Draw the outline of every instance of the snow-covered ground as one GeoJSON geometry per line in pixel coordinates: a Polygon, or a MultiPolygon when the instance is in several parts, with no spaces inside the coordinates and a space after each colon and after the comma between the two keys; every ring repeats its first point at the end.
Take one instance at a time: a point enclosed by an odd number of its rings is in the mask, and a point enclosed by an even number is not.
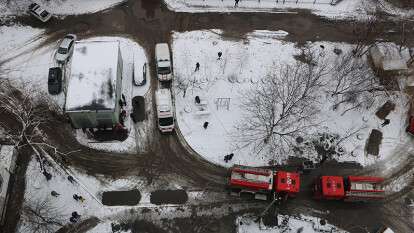
{"type": "Polygon", "coordinates": [[[296,13],[296,9],[310,10],[315,14],[326,17],[338,19],[347,18],[363,18],[368,12],[374,12],[376,8],[380,9],[390,14],[405,17],[410,17],[414,16],[414,10],[405,10],[397,8],[388,3],[383,0],[378,1],[370,0],[343,0],[335,5],[331,5],[331,0],[316,0],[314,5],[314,1],[305,0],[299,0],[297,4],[294,0],[287,0],[284,4],[283,0],[276,1],[274,0],[243,0],[239,2],[238,7],[234,7],[236,1],[232,0],[164,0],[170,10],[180,12],[255,12],[283,13],[287,12],[296,13]]]}
{"type": "MultiPolygon", "coordinates": [[[[242,121],[243,111],[240,106],[242,100],[241,95],[258,83],[260,79],[280,65],[286,63],[291,63],[295,61],[293,56],[301,54],[301,50],[291,43],[280,40],[287,32],[256,31],[247,35],[246,39],[240,41],[226,40],[220,35],[222,31],[216,30],[207,30],[179,33],[174,33],[172,46],[174,65],[174,92],[177,124],[182,134],[191,147],[209,161],[226,166],[234,164],[261,165],[268,165],[270,161],[281,163],[286,160],[288,155],[275,158],[271,153],[257,153],[250,147],[243,147],[235,140],[238,133],[236,126],[242,121]],[[231,162],[225,164],[223,156],[230,153],[235,153],[231,162]],[[185,94],[179,87],[182,80],[189,86],[185,94]],[[218,107],[217,102],[220,97],[223,104],[229,99],[229,110],[224,104],[218,107]],[[197,106],[194,101],[195,96],[199,96],[204,104],[197,106]],[[195,72],[195,65],[199,61],[201,70],[195,72]],[[203,122],[209,122],[207,129],[203,129],[203,122]],[[223,54],[221,59],[217,59],[219,50],[223,54]]],[[[354,109],[344,112],[351,106],[342,105],[337,110],[333,110],[334,101],[326,91],[321,92],[318,100],[320,113],[316,115],[318,124],[314,128],[309,130],[308,134],[326,133],[346,138],[339,145],[346,151],[340,156],[333,157],[340,161],[355,161],[363,165],[367,165],[390,156],[396,145],[402,142],[406,136],[405,129],[407,107],[406,102],[406,97],[398,92],[378,97],[369,110],[354,109]],[[383,139],[378,157],[364,154],[366,141],[372,129],[379,129],[383,134],[383,139]],[[396,104],[395,110],[388,115],[392,123],[385,127],[380,126],[383,121],[376,117],[375,113],[389,99],[396,104]]],[[[351,45],[347,44],[323,42],[308,43],[310,49],[322,55],[325,60],[332,63],[338,56],[333,52],[333,48],[340,48],[345,53],[350,50],[351,45]]],[[[309,149],[303,148],[304,153],[299,156],[313,160],[318,160],[318,155],[311,145],[309,149]]],[[[325,80],[328,90],[333,84],[332,75],[326,75],[325,80]]]]}
{"type": "Polygon", "coordinates": [[[52,0],[54,1],[46,0],[20,0],[16,1],[0,0],[0,16],[16,16],[24,14],[27,14],[27,10],[29,5],[33,2],[35,2],[39,4],[48,11],[55,15],[59,15],[61,16],[68,15],[72,15],[92,13],[96,12],[112,7],[121,3],[126,0],[52,0]]]}
{"type": "Polygon", "coordinates": [[[278,215],[278,226],[274,227],[268,227],[264,226],[261,222],[255,222],[256,218],[252,217],[242,216],[244,217],[238,217],[236,221],[237,229],[237,233],[277,233],[290,232],[313,233],[325,232],[338,233],[346,233],[346,231],[339,229],[334,226],[327,223],[321,225],[321,219],[315,217],[307,216],[302,215],[299,217],[284,215],[278,215]]]}

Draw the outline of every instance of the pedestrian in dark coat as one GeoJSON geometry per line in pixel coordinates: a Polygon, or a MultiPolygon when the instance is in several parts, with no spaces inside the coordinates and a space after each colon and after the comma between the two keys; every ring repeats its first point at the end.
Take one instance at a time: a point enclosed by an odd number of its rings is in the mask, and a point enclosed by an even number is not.
{"type": "Polygon", "coordinates": [[[207,129],[209,122],[204,122],[203,127],[205,129],[207,129]]]}
{"type": "Polygon", "coordinates": [[[80,200],[80,196],[76,194],[74,194],[73,197],[74,200],[79,201],[80,200]]]}
{"type": "Polygon", "coordinates": [[[74,217],[76,219],[80,218],[82,216],[80,215],[75,211],[73,212],[72,213],[72,217],[74,217]]]}
{"type": "Polygon", "coordinates": [[[51,191],[51,195],[55,197],[58,197],[60,194],[55,191],[51,191]]]}
{"type": "Polygon", "coordinates": [[[70,175],[66,178],[73,184],[75,182],[74,178],[70,175]]]}
{"type": "Polygon", "coordinates": [[[239,0],[235,0],[235,4],[234,7],[238,7],[239,0]]]}
{"type": "Polygon", "coordinates": [[[390,119],[385,119],[383,123],[380,125],[383,127],[389,124],[390,124],[390,119]]]}
{"type": "Polygon", "coordinates": [[[51,180],[52,176],[52,175],[45,170],[44,170],[42,174],[44,175],[47,181],[51,180]]]}
{"type": "Polygon", "coordinates": [[[218,53],[218,59],[216,60],[220,60],[222,55],[222,52],[220,50],[218,53]]]}
{"type": "Polygon", "coordinates": [[[200,66],[200,63],[198,61],[196,64],[195,72],[199,70],[200,66]]]}
{"type": "Polygon", "coordinates": [[[70,216],[70,222],[72,223],[76,223],[77,221],[77,219],[72,216],[71,218],[70,216]]]}

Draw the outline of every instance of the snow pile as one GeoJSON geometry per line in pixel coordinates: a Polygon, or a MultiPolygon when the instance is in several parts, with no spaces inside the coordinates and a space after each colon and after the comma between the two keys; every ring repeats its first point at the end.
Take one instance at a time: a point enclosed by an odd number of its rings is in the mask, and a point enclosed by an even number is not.
{"type": "Polygon", "coordinates": [[[414,16],[414,10],[406,10],[395,7],[383,0],[379,3],[374,0],[367,0],[363,1],[359,0],[341,0],[335,5],[331,5],[331,0],[321,0],[311,1],[298,0],[298,2],[291,0],[284,1],[266,0],[250,0],[240,1],[237,8],[234,0],[211,0],[207,1],[203,0],[165,0],[168,8],[173,11],[180,12],[190,12],[194,13],[201,12],[259,12],[280,13],[284,13],[288,12],[293,13],[297,13],[296,10],[303,10],[301,9],[311,10],[314,14],[330,18],[338,19],[349,18],[361,18],[377,10],[381,10],[393,15],[401,17],[410,17],[414,16]]]}
{"type": "MultiPolygon", "coordinates": [[[[174,65],[174,91],[177,125],[188,144],[197,152],[209,161],[226,166],[234,164],[259,165],[267,165],[271,162],[283,162],[289,155],[276,158],[269,154],[257,154],[252,148],[241,146],[235,139],[238,134],[236,127],[242,121],[243,111],[240,106],[242,102],[242,94],[257,84],[262,77],[282,64],[295,62],[294,56],[300,55],[301,51],[292,43],[285,42],[273,37],[263,37],[263,33],[271,36],[272,32],[262,32],[249,34],[248,38],[241,41],[227,41],[221,38],[219,29],[211,31],[196,31],[181,33],[174,33],[172,46],[174,65]],[[229,163],[225,163],[223,156],[234,152],[234,158],[229,163]],[[195,72],[195,65],[199,61],[201,70],[195,72]],[[200,104],[195,103],[196,95],[201,99],[200,104]],[[203,129],[204,122],[209,122],[208,127],[203,129]],[[218,60],[218,52],[222,52],[222,57],[218,60]]],[[[377,97],[369,109],[361,108],[352,109],[349,105],[344,104],[334,110],[335,101],[328,92],[322,91],[318,99],[320,112],[316,117],[317,126],[308,132],[314,139],[318,139],[325,135],[324,147],[326,151],[334,150],[332,158],[342,161],[355,161],[363,165],[371,164],[378,159],[383,159],[391,155],[397,143],[405,136],[406,98],[399,93],[392,93],[388,96],[377,97]],[[384,138],[380,146],[380,153],[378,157],[364,155],[366,142],[372,129],[378,129],[383,132],[384,138]],[[391,120],[389,126],[381,127],[382,120],[377,117],[374,112],[388,100],[392,101],[397,107],[386,117],[391,120]]],[[[332,63],[338,56],[333,52],[334,48],[340,48],[344,54],[351,49],[351,45],[345,44],[325,42],[309,43],[310,50],[319,51],[323,59],[332,63]]],[[[297,156],[319,161],[320,157],[315,151],[313,141],[304,142],[297,156]]],[[[324,80],[327,84],[327,88],[331,88],[333,76],[329,75],[324,80]]]]}
{"type": "Polygon", "coordinates": [[[0,0],[0,11],[2,12],[0,16],[16,16],[26,14],[28,7],[32,2],[36,2],[44,8],[51,13],[55,15],[74,15],[92,13],[100,11],[117,5],[125,1],[126,0],[52,0],[54,1],[46,0],[26,0],[12,1],[0,0]]]}
{"type": "Polygon", "coordinates": [[[315,233],[323,232],[336,233],[346,233],[346,231],[341,230],[332,225],[326,223],[326,221],[315,217],[307,216],[302,215],[299,217],[284,215],[277,215],[278,225],[274,227],[268,227],[264,226],[262,222],[258,223],[254,221],[256,218],[247,217],[243,216],[236,219],[237,233],[277,233],[292,232],[315,233]]]}

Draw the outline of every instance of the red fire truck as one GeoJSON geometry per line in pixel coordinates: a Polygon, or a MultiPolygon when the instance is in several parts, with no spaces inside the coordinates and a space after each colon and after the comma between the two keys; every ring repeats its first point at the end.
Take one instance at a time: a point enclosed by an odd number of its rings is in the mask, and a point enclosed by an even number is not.
{"type": "Polygon", "coordinates": [[[229,186],[230,186],[232,195],[240,195],[244,193],[253,195],[255,199],[267,200],[271,197],[275,198],[276,197],[286,198],[294,196],[299,192],[300,182],[299,174],[285,171],[274,171],[270,169],[265,169],[238,165],[234,165],[231,169],[231,176],[229,180],[229,186]]]}
{"type": "Polygon", "coordinates": [[[317,199],[335,200],[354,201],[360,201],[379,200],[385,197],[384,187],[383,189],[382,183],[384,179],[379,177],[357,176],[350,176],[346,177],[336,176],[320,176],[316,181],[314,185],[314,197],[317,199]]]}

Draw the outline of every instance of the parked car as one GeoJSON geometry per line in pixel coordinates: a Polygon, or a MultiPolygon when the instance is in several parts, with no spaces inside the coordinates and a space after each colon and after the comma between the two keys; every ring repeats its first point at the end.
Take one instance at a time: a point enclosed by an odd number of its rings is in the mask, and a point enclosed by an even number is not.
{"type": "Polygon", "coordinates": [[[33,3],[29,5],[29,10],[30,14],[31,14],[43,22],[47,22],[52,16],[51,14],[39,5],[37,3],[33,3]]]}
{"type": "Polygon", "coordinates": [[[59,67],[53,67],[49,69],[48,82],[48,92],[53,95],[55,95],[59,94],[62,90],[62,69],[59,67]]]}
{"type": "Polygon", "coordinates": [[[142,77],[139,76],[135,74],[135,68],[134,70],[133,77],[133,81],[134,85],[138,86],[142,86],[146,84],[147,76],[147,63],[144,63],[142,68],[143,74],[142,72],[142,77]]]}
{"type": "Polygon", "coordinates": [[[72,34],[69,34],[64,37],[59,46],[55,55],[55,59],[56,59],[58,63],[64,63],[68,61],[73,53],[74,43],[77,38],[76,35],[72,34]]]}
{"type": "Polygon", "coordinates": [[[171,63],[169,47],[167,43],[158,43],[160,44],[156,44],[155,50],[156,68],[157,74],[159,81],[171,81],[173,76],[172,71],[172,63],[171,63]]]}

